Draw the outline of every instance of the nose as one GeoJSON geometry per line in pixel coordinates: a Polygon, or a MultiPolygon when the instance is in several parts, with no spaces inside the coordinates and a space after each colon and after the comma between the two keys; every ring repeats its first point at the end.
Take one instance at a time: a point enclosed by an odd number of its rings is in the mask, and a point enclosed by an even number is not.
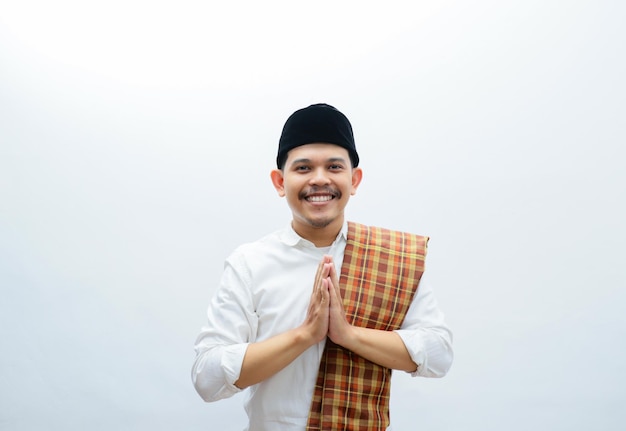
{"type": "Polygon", "coordinates": [[[326,185],[330,183],[330,181],[327,170],[321,167],[314,170],[310,180],[310,184],[313,185],[326,185]]]}

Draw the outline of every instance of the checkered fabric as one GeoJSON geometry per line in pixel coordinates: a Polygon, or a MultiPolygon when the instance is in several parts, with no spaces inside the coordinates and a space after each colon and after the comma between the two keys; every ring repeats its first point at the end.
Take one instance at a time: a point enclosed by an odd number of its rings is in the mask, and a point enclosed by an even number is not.
{"type": "MultiPolygon", "coordinates": [[[[417,289],[423,270],[428,238],[349,222],[347,242],[341,274],[340,287],[347,318],[353,325],[388,331],[399,329],[417,289]]],[[[307,431],[384,431],[389,425],[389,402],[391,370],[373,363],[328,340],[321,362],[307,425],[307,431]]]]}

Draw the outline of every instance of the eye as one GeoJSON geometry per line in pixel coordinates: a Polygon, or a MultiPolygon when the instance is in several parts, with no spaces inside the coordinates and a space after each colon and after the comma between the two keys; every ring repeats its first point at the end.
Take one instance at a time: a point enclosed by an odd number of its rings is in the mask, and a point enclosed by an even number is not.
{"type": "Polygon", "coordinates": [[[295,171],[303,172],[311,170],[310,169],[310,167],[306,165],[299,165],[294,168],[295,171]]]}
{"type": "Polygon", "coordinates": [[[343,165],[337,164],[331,164],[330,166],[329,164],[329,169],[332,170],[341,170],[343,169],[343,165]]]}

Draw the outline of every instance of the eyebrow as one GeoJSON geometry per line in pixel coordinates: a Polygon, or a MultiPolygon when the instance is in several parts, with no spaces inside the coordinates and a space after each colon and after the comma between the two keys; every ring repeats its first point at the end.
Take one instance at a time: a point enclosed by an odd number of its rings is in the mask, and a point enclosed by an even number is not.
{"type": "MultiPolygon", "coordinates": [[[[346,159],[345,159],[341,157],[331,157],[324,162],[327,163],[342,163],[347,164],[346,159]]],[[[305,158],[299,158],[301,159],[296,159],[291,162],[291,166],[292,165],[303,163],[311,163],[312,161],[311,159],[305,158]]]]}

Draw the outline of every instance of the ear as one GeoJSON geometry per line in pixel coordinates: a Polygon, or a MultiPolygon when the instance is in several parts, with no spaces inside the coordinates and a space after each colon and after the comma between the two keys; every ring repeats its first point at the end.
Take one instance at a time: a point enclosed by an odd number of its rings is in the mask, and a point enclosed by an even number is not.
{"type": "Polygon", "coordinates": [[[282,171],[278,169],[273,169],[270,174],[271,180],[274,186],[280,197],[284,197],[285,196],[284,185],[284,176],[282,171]]]}
{"type": "Polygon", "coordinates": [[[355,195],[358,187],[361,182],[363,174],[362,169],[359,167],[355,167],[357,168],[353,168],[352,175],[352,186],[351,195],[355,195]]]}

